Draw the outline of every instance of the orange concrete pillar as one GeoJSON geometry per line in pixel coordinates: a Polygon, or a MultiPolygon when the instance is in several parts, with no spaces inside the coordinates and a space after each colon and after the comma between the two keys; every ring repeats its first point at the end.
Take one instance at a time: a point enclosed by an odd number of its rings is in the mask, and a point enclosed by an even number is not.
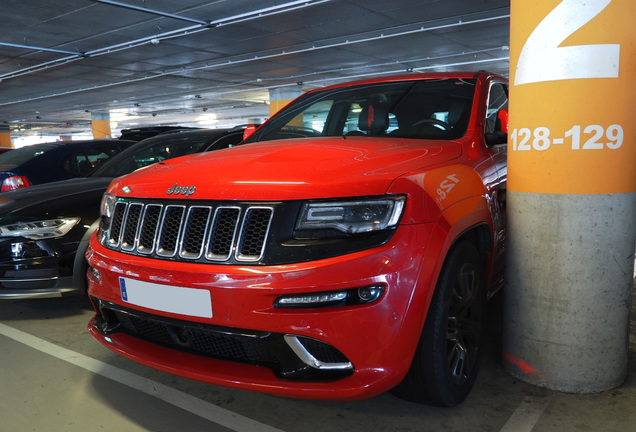
{"type": "MultiPolygon", "coordinates": [[[[284,87],[272,89],[269,90],[270,106],[269,104],[270,112],[270,117],[276,113],[282,108],[302,94],[302,89],[298,86],[294,86],[292,87],[284,87]]],[[[302,126],[302,119],[300,119],[297,126],[302,126]]]]}
{"type": "Polygon", "coordinates": [[[94,112],[91,116],[92,124],[93,138],[96,139],[111,137],[110,117],[108,112],[94,112]]]}
{"type": "Polygon", "coordinates": [[[0,126],[0,147],[9,148],[13,148],[12,142],[11,141],[11,137],[10,130],[9,126],[0,126]]]}
{"type": "Polygon", "coordinates": [[[508,219],[507,248],[508,254],[504,300],[503,365],[516,377],[530,383],[560,391],[583,393],[606,390],[620,385],[626,377],[636,232],[636,125],[634,118],[636,102],[636,29],[632,22],[636,14],[636,3],[632,0],[511,0],[510,98],[507,211],[508,219]]]}

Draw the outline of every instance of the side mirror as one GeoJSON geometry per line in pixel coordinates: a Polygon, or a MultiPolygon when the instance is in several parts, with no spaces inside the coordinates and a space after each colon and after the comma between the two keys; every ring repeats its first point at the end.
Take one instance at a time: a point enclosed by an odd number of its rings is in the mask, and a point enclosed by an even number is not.
{"type": "Polygon", "coordinates": [[[254,133],[257,129],[259,125],[248,125],[245,129],[243,135],[243,140],[245,140],[249,138],[250,136],[254,134],[254,133]]]}
{"type": "Polygon", "coordinates": [[[508,120],[508,109],[500,109],[497,114],[496,127],[495,132],[485,134],[485,140],[487,145],[490,146],[504,144],[507,142],[508,128],[509,121],[508,120]]]}

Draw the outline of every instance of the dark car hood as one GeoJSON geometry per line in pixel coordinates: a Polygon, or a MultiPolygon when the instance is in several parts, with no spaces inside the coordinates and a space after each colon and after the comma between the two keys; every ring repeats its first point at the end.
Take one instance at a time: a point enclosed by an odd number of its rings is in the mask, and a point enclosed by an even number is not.
{"type": "Polygon", "coordinates": [[[95,219],[99,216],[99,204],[102,196],[112,179],[108,177],[100,177],[96,178],[76,178],[32,186],[0,194],[0,219],[6,219],[9,215],[13,221],[16,217],[32,219],[32,218],[81,216],[81,212],[94,207],[95,219]]]}

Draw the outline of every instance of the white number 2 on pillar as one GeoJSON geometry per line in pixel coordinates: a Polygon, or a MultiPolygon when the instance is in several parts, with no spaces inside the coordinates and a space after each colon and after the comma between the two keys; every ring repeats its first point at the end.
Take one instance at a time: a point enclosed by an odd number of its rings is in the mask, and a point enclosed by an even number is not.
{"type": "Polygon", "coordinates": [[[555,9],[548,14],[534,30],[522,48],[517,65],[515,76],[514,85],[519,85],[538,82],[573,79],[598,78],[618,78],[619,60],[620,44],[597,44],[559,47],[559,45],[575,32],[597,16],[604,9],[610,4],[612,0],[588,0],[584,2],[577,0],[563,0],[555,9]]]}

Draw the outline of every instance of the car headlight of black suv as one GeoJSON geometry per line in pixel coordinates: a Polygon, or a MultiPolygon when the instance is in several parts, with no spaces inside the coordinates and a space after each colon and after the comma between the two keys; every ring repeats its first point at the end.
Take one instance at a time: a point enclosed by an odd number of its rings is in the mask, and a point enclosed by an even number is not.
{"type": "Polygon", "coordinates": [[[72,218],[60,218],[27,222],[23,221],[0,225],[0,237],[21,237],[34,240],[38,240],[61,237],[68,233],[81,219],[74,217],[72,218]]]}

